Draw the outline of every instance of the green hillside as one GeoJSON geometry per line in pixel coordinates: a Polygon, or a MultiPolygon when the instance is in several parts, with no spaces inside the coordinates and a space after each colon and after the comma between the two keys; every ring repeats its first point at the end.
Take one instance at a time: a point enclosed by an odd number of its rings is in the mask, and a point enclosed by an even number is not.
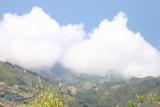
{"type": "MultiPolygon", "coordinates": [[[[94,90],[96,89],[91,89],[86,91],[82,91],[78,94],[77,99],[79,100],[81,104],[86,105],[90,107],[129,107],[129,102],[132,101],[136,101],[139,97],[140,96],[146,96],[151,95],[149,94],[155,95],[159,97],[160,95],[160,77],[155,78],[153,77],[148,77],[141,79],[136,79],[138,80],[128,82],[118,85],[114,84],[114,85],[110,87],[105,87],[101,88],[94,90]]],[[[147,107],[154,107],[151,102],[151,104],[147,107]]],[[[114,83],[114,80],[110,80],[110,81],[114,83]]],[[[156,107],[160,107],[159,103],[156,107]]],[[[129,81],[128,79],[127,81],[129,81]]],[[[146,103],[145,105],[147,105],[146,103]]]]}
{"type": "Polygon", "coordinates": [[[32,86],[36,85],[37,81],[38,81],[37,76],[37,75],[30,73],[32,72],[26,71],[23,69],[17,66],[11,65],[10,63],[6,63],[0,62],[0,73],[1,73],[0,77],[0,81],[2,81],[9,84],[14,85],[32,85],[32,86]]]}
{"type": "Polygon", "coordinates": [[[40,82],[44,85],[48,85],[48,83],[44,81],[46,80],[41,79],[41,81],[39,81],[39,76],[35,73],[33,73],[18,66],[10,64],[11,63],[5,62],[0,62],[0,102],[7,106],[7,105],[10,106],[17,105],[19,103],[23,103],[31,101],[36,95],[39,91],[40,87],[40,82]]]}
{"type": "Polygon", "coordinates": [[[7,62],[0,62],[0,105],[4,105],[1,107],[12,107],[26,103],[30,105],[30,103],[35,103],[34,99],[38,97],[41,90],[46,91],[49,89],[54,90],[61,95],[65,106],[70,107],[139,107],[160,107],[159,103],[160,91],[160,77],[155,77],[135,78],[125,79],[119,75],[103,76],[90,75],[86,74],[82,74],[65,71],[65,69],[57,68],[57,72],[43,72],[38,74],[24,69],[16,65],[11,64],[7,62]],[[61,75],[57,74],[59,69],[61,71],[61,75]],[[66,75],[62,75],[64,71],[66,75]],[[54,76],[59,75],[56,77],[54,76]]]}

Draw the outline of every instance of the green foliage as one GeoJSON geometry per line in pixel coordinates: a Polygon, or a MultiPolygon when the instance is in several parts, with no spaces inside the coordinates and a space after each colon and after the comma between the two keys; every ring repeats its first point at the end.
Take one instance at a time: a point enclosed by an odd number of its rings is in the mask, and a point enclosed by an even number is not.
{"type": "Polygon", "coordinates": [[[149,95],[140,96],[139,95],[135,101],[129,101],[129,103],[130,107],[142,107],[142,105],[145,105],[146,106],[150,104],[150,105],[158,107],[159,105],[160,107],[160,96],[157,96],[153,94],[149,94],[149,95]]]}
{"type": "Polygon", "coordinates": [[[134,101],[129,101],[129,106],[132,107],[136,107],[134,101]]]}
{"type": "MultiPolygon", "coordinates": [[[[19,107],[64,107],[65,104],[68,107],[88,107],[86,106],[93,107],[129,107],[127,106],[134,107],[160,107],[160,93],[160,77],[147,77],[139,79],[138,78],[130,79],[126,81],[121,76],[101,77],[92,75],[92,76],[85,74],[81,74],[76,75],[71,73],[64,76],[50,76],[52,77],[42,75],[40,76],[26,70],[24,73],[24,69],[7,63],[0,62],[0,82],[5,83],[5,89],[2,83],[1,88],[4,92],[8,92],[19,97],[20,95],[25,98],[31,98],[27,96],[29,95],[34,97],[29,100],[23,101],[30,104],[22,105],[19,107]],[[43,92],[38,97],[37,95],[38,91],[47,90],[49,87],[58,91],[63,94],[63,100],[60,95],[52,91],[47,91],[43,92]],[[68,86],[74,87],[77,91],[77,93],[71,96],[71,90],[65,91],[68,86]],[[65,85],[61,87],[57,85],[59,82],[65,85]],[[157,95],[151,94],[147,94],[152,92],[157,95]],[[129,99],[134,99],[130,101],[128,105],[128,102],[129,99]],[[59,89],[64,90],[63,93],[59,89]],[[52,82],[51,86],[49,84],[52,82]],[[35,97],[37,98],[33,101],[35,97]]],[[[4,105],[0,103],[0,107],[4,105]]],[[[19,103],[18,100],[14,103],[19,103]]],[[[9,101],[11,100],[6,100],[9,101]]]]}
{"type": "Polygon", "coordinates": [[[138,99],[138,103],[140,103],[140,104],[144,102],[145,98],[144,96],[139,96],[138,99]]]}
{"type": "Polygon", "coordinates": [[[0,75],[1,73],[0,77],[0,81],[2,81],[9,84],[14,85],[27,86],[31,86],[31,87],[36,85],[38,80],[37,76],[28,71],[24,72],[24,69],[19,67],[6,62],[7,63],[3,62],[0,61],[0,75]]]}
{"type": "Polygon", "coordinates": [[[27,105],[22,105],[18,107],[64,107],[64,105],[62,97],[58,94],[52,91],[46,91],[48,92],[44,92],[38,96],[35,100],[35,102],[34,100],[31,104],[27,105]]]}

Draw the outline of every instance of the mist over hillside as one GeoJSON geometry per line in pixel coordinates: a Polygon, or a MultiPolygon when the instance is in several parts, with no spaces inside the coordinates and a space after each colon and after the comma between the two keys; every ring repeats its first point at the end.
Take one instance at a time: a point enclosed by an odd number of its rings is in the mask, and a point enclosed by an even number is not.
{"type": "Polygon", "coordinates": [[[132,1],[114,0],[102,0],[98,1],[94,0],[48,0],[44,2],[44,0],[37,0],[33,1],[25,0],[13,0],[15,1],[5,0],[0,1],[0,107],[160,107],[160,36],[159,38],[160,30],[160,16],[159,12],[160,8],[160,1],[154,1],[136,0],[132,1]]]}
{"type": "Polygon", "coordinates": [[[91,74],[101,75],[108,74],[115,74],[122,75],[125,77],[132,77],[134,76],[139,77],[152,76],[156,76],[160,74],[160,58],[159,51],[146,41],[144,39],[140,33],[132,31],[127,27],[127,16],[124,12],[120,12],[111,20],[106,19],[102,20],[98,26],[94,28],[91,32],[86,32],[83,24],[73,24],[61,25],[40,7],[33,7],[31,11],[21,15],[9,13],[4,14],[3,18],[0,22],[0,60],[9,62],[23,67],[24,68],[32,70],[51,69],[55,64],[59,63],[65,68],[69,69],[74,72],[86,73],[91,74]]]}
{"type": "MultiPolygon", "coordinates": [[[[13,106],[14,105],[29,104],[40,94],[41,90],[48,90],[48,88],[54,89],[58,93],[63,96],[64,100],[69,107],[76,107],[74,106],[81,107],[102,107],[100,106],[109,107],[114,107],[118,105],[121,107],[129,107],[130,101],[134,101],[140,96],[156,95],[160,96],[160,77],[131,78],[127,78],[127,79],[122,76],[118,75],[107,75],[105,76],[91,75],[83,73],[76,73],[69,71],[67,71],[58,64],[52,71],[40,72],[36,73],[25,69],[16,65],[12,65],[11,63],[5,62],[0,62],[0,73],[1,71],[0,79],[0,101],[2,105],[6,105],[3,107],[7,107],[7,105],[13,106]],[[60,72],[57,71],[62,71],[60,72]],[[42,88],[41,86],[42,83],[42,88]]],[[[156,104],[157,107],[159,106],[158,103],[153,103],[152,101],[151,105],[156,104]]]]}

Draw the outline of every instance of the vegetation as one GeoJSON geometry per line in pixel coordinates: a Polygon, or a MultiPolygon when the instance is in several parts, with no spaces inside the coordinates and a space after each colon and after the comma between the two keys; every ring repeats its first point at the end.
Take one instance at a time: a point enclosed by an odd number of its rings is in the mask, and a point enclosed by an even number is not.
{"type": "Polygon", "coordinates": [[[83,74],[79,74],[68,72],[63,73],[63,69],[57,68],[56,70],[61,70],[60,76],[58,71],[54,74],[54,71],[52,72],[43,73],[43,75],[37,74],[24,69],[18,66],[7,63],[0,62],[0,107],[12,107],[16,105],[20,105],[20,107],[78,107],[134,107],[160,107],[160,81],[160,77],[150,77],[140,78],[124,79],[120,76],[107,76],[103,77],[99,76],[83,74]],[[50,75],[49,79],[47,75],[50,75]],[[49,92],[48,89],[52,89],[49,92]],[[148,94],[153,93],[155,94],[148,94]],[[23,105],[21,104],[26,103],[23,105]]]}
{"type": "Polygon", "coordinates": [[[21,107],[64,107],[63,99],[62,98],[59,94],[52,91],[46,91],[48,92],[44,92],[37,97],[31,104],[24,105],[18,106],[21,107]]]}
{"type": "Polygon", "coordinates": [[[154,94],[148,94],[150,95],[138,96],[136,100],[134,102],[133,100],[129,102],[130,107],[148,107],[146,106],[150,105],[150,107],[160,107],[160,96],[158,96],[154,94]]]}

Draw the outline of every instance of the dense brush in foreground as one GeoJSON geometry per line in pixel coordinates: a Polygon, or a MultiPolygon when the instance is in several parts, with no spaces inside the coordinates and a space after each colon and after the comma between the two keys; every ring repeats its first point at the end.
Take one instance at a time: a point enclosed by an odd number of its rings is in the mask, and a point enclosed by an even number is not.
{"type": "Polygon", "coordinates": [[[160,96],[154,95],[155,94],[150,94],[148,95],[140,96],[139,95],[135,101],[130,101],[129,104],[130,102],[130,107],[160,107],[160,96]]]}
{"type": "Polygon", "coordinates": [[[41,93],[31,104],[22,105],[18,107],[64,107],[63,99],[62,98],[59,94],[52,91],[47,91],[49,92],[45,92],[41,93]]]}

